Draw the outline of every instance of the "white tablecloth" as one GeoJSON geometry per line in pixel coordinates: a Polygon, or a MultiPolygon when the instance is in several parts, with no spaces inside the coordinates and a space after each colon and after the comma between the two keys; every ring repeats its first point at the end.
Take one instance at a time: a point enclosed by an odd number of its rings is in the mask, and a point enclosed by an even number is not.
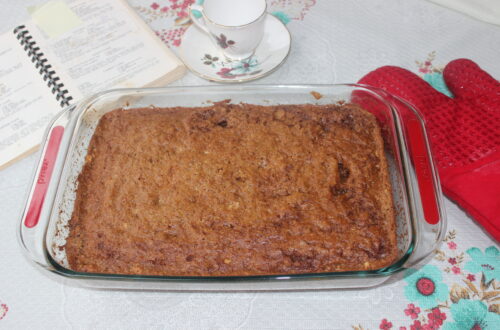
{"type": "MultiPolygon", "coordinates": [[[[499,294],[493,290],[500,285],[500,263],[497,246],[470,218],[451,201],[445,200],[449,224],[447,238],[436,258],[415,275],[400,274],[383,285],[372,289],[311,292],[237,293],[188,293],[97,291],[67,286],[63,282],[50,279],[33,267],[21,254],[16,241],[16,230],[36,159],[35,154],[0,172],[0,328],[10,329],[21,328],[57,329],[62,328],[91,328],[122,329],[126,328],[231,329],[378,329],[422,327],[426,329],[455,326],[459,329],[471,328],[477,323],[483,328],[500,329],[497,317],[499,294]],[[415,283],[425,276],[435,283],[434,293],[427,298],[419,293],[415,283]],[[496,280],[489,286],[480,284],[482,276],[496,280]]],[[[461,57],[471,58],[495,77],[500,78],[500,27],[482,22],[423,0],[366,0],[360,1],[271,0],[269,9],[287,22],[293,38],[291,53],[287,61],[278,71],[254,83],[329,83],[354,82],[369,71],[386,64],[398,65],[423,75],[439,70],[450,60],[461,57]]],[[[165,42],[176,49],[185,26],[174,26],[174,18],[184,16],[183,0],[132,0],[132,5],[165,42]]],[[[0,34],[27,18],[25,7],[41,1],[18,1],[0,0],[0,34]]],[[[173,85],[200,85],[209,83],[189,73],[173,85]]]]}

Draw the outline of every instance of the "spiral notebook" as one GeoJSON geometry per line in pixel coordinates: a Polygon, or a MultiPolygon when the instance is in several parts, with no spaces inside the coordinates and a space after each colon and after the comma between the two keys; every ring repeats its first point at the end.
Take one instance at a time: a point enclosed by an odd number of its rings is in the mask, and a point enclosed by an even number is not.
{"type": "Polygon", "coordinates": [[[63,108],[92,93],[112,88],[162,86],[181,77],[185,71],[184,67],[171,51],[167,48],[124,0],[84,0],[64,1],[60,0],[47,3],[32,10],[31,20],[0,36],[0,169],[35,150],[40,144],[47,125],[54,116],[63,108]]]}

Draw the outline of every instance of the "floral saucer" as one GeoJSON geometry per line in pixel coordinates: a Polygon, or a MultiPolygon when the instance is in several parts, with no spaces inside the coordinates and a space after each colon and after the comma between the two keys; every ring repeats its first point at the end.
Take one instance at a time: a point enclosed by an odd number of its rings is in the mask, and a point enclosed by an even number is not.
{"type": "Polygon", "coordinates": [[[179,53],[185,65],[195,74],[205,79],[212,81],[226,83],[235,83],[244,82],[260,78],[269,74],[278,68],[285,60],[289,53],[291,42],[291,37],[289,32],[283,23],[277,18],[270,14],[267,14],[263,39],[255,51],[254,55],[247,59],[243,60],[231,60],[225,57],[214,45],[208,36],[192,24],[183,35],[179,53]]]}

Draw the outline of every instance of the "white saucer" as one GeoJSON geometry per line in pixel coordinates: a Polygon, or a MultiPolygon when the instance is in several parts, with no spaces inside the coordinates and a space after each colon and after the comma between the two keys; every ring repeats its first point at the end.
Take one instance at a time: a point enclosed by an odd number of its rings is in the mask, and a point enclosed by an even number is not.
{"type": "Polygon", "coordinates": [[[263,39],[255,51],[254,55],[250,58],[245,60],[229,60],[218,50],[207,35],[198,29],[195,25],[191,25],[183,35],[179,53],[184,63],[192,72],[201,77],[211,81],[227,83],[235,83],[244,82],[257,79],[266,76],[278,68],[286,59],[290,51],[291,39],[290,33],[283,23],[277,18],[270,14],[267,14],[263,39]]]}

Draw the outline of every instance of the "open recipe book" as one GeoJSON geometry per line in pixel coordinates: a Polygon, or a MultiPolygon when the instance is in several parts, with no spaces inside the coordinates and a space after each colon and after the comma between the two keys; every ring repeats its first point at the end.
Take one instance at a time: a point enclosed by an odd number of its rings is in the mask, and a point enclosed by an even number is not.
{"type": "Polygon", "coordinates": [[[38,148],[49,120],[66,106],[92,93],[112,88],[162,86],[181,77],[185,71],[184,66],[149,28],[124,0],[76,0],[72,1],[53,1],[32,10],[31,20],[0,36],[0,169],[38,148]]]}

